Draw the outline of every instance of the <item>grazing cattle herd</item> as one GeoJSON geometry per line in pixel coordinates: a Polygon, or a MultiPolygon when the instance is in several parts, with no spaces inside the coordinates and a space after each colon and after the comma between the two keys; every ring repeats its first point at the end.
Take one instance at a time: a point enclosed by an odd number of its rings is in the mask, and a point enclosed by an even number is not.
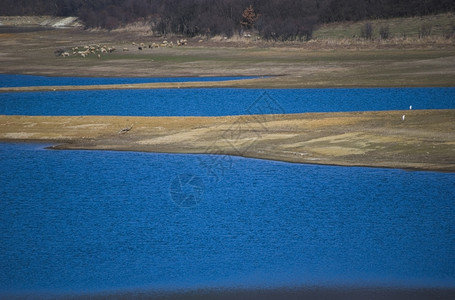
{"type": "MultiPolygon", "coordinates": [[[[70,50],[60,48],[54,51],[54,54],[58,57],[66,57],[75,56],[85,58],[89,56],[89,55],[93,55],[100,59],[102,55],[111,53],[117,50],[114,46],[109,46],[97,44],[95,45],[89,45],[72,47],[70,50]]],[[[144,43],[138,43],[132,42],[133,46],[137,47],[137,50],[141,51],[146,49],[163,48],[171,48],[175,46],[186,46],[189,42],[185,39],[178,39],[175,43],[172,41],[169,42],[165,40],[159,43],[154,43],[156,42],[146,44],[144,43]]],[[[130,47],[125,47],[121,50],[126,51],[130,51],[130,47]]]]}

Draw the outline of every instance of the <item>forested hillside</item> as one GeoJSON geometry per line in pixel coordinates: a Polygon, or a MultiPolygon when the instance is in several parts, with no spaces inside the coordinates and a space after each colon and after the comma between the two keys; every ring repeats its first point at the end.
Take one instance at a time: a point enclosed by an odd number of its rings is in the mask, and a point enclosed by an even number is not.
{"type": "Polygon", "coordinates": [[[299,0],[2,0],[0,4],[0,15],[39,15],[78,16],[87,28],[98,28],[113,29],[137,20],[144,20],[149,21],[152,28],[155,32],[163,34],[178,34],[187,36],[224,34],[228,36],[254,29],[264,38],[270,40],[302,40],[311,38],[314,29],[317,24],[338,21],[356,21],[367,19],[402,17],[425,15],[451,11],[455,11],[455,0],[427,0],[423,1],[405,0],[299,0]]]}

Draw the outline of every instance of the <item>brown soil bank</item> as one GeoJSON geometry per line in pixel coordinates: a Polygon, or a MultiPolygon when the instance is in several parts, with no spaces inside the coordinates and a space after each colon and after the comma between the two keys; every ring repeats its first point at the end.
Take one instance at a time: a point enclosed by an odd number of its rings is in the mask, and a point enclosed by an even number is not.
{"type": "Polygon", "coordinates": [[[412,110],[402,111],[291,114],[287,115],[262,115],[215,117],[132,117],[90,116],[78,117],[10,116],[0,116],[0,139],[6,141],[38,141],[60,143],[54,149],[84,149],[182,153],[204,153],[240,156],[303,163],[355,166],[366,166],[455,172],[455,110],[412,110]]]}

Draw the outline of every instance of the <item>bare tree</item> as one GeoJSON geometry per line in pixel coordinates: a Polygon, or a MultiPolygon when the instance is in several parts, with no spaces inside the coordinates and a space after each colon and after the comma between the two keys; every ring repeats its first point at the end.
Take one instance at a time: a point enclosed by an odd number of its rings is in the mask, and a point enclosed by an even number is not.
{"type": "Polygon", "coordinates": [[[432,25],[430,24],[423,24],[419,27],[419,33],[418,31],[419,36],[419,40],[421,38],[424,38],[431,35],[432,27],[432,25]]]}
{"type": "MultiPolygon", "coordinates": [[[[310,39],[315,25],[322,22],[345,21],[356,21],[379,18],[384,18],[414,16],[444,12],[455,11],[455,0],[427,0],[423,1],[407,0],[294,0],[0,0],[0,15],[37,15],[78,16],[87,28],[100,27],[111,29],[140,19],[144,20],[152,17],[151,26],[154,31],[163,34],[171,33],[189,36],[223,34],[230,37],[234,32],[244,29],[257,30],[264,39],[290,40],[305,40],[310,39]]],[[[367,23],[361,30],[363,38],[370,39],[374,36],[372,25],[367,23]]],[[[421,38],[431,34],[431,28],[421,26],[419,34],[421,38]]],[[[388,28],[384,27],[379,29],[379,34],[383,40],[391,34],[388,28]]],[[[451,30],[447,29],[446,37],[452,35],[451,30]]]]}
{"type": "Polygon", "coordinates": [[[367,39],[367,40],[371,40],[373,35],[373,27],[371,23],[368,22],[364,24],[361,29],[361,34],[360,32],[361,37],[367,39]]]}
{"type": "Polygon", "coordinates": [[[388,24],[384,25],[383,24],[380,28],[380,32],[379,32],[381,39],[385,39],[384,40],[389,38],[390,36],[390,29],[388,24]]]}

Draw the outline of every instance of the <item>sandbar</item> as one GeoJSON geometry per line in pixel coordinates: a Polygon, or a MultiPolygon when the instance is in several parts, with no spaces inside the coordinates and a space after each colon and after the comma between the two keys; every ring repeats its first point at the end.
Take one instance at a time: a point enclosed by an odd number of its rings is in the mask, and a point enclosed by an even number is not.
{"type": "Polygon", "coordinates": [[[455,110],[409,110],[407,111],[386,111],[253,115],[213,117],[141,117],[119,116],[14,116],[0,115],[0,140],[8,142],[38,142],[53,143],[52,149],[69,149],[135,151],[148,152],[229,155],[297,163],[349,166],[361,166],[449,172],[455,172],[455,110]],[[402,119],[404,113],[406,118],[402,119]]]}

